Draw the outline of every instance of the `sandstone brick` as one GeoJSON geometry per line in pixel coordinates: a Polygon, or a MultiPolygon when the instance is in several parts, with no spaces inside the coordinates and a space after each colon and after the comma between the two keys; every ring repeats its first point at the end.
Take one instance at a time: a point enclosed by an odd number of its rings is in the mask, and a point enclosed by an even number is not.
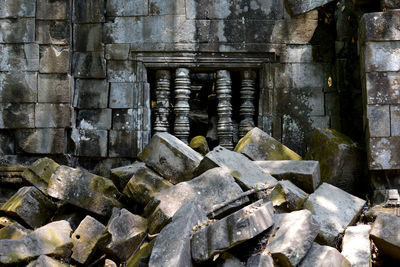
{"type": "Polygon", "coordinates": [[[25,43],[34,42],[35,38],[35,18],[21,18],[19,19],[10,19],[0,20],[0,43],[25,43]]]}
{"type": "Polygon", "coordinates": [[[69,104],[36,104],[35,109],[35,126],[39,128],[56,128],[69,127],[70,123],[71,112],[69,104]]]}
{"type": "Polygon", "coordinates": [[[390,123],[391,125],[390,116],[390,106],[388,105],[368,105],[366,109],[367,109],[368,131],[370,136],[373,137],[385,137],[390,136],[390,123]]]}
{"type": "Polygon", "coordinates": [[[110,82],[135,82],[136,80],[136,76],[135,72],[136,68],[135,62],[131,61],[114,61],[110,60],[108,61],[107,62],[107,78],[108,78],[110,82]]]}
{"type": "Polygon", "coordinates": [[[39,45],[35,44],[28,44],[20,45],[22,44],[9,45],[11,44],[5,45],[0,45],[0,53],[2,56],[0,59],[0,71],[39,71],[39,45]]]}
{"type": "Polygon", "coordinates": [[[110,109],[93,109],[89,110],[80,110],[78,111],[77,120],[77,127],[83,129],[95,129],[104,130],[111,129],[112,114],[112,110],[110,109]]]}
{"type": "Polygon", "coordinates": [[[155,16],[162,15],[185,15],[186,13],[185,4],[185,0],[168,1],[158,0],[150,0],[149,3],[149,11],[150,15],[157,15],[155,16]]]}
{"type": "Polygon", "coordinates": [[[272,43],[295,44],[308,44],[311,40],[318,25],[318,19],[309,19],[305,17],[301,18],[295,18],[288,20],[279,20],[275,21],[274,27],[272,32],[271,41],[272,43]]]}
{"type": "Polygon", "coordinates": [[[37,101],[37,73],[27,72],[4,72],[0,74],[0,103],[33,103],[37,101]]]}
{"type": "Polygon", "coordinates": [[[102,38],[102,24],[74,24],[74,51],[88,52],[103,51],[102,38]]]}
{"type": "Polygon", "coordinates": [[[130,46],[129,44],[107,44],[106,47],[106,59],[109,60],[127,60],[129,56],[129,52],[130,46]]]}
{"type": "Polygon", "coordinates": [[[37,7],[37,19],[46,20],[66,20],[69,18],[70,8],[69,3],[71,2],[68,0],[38,0],[37,7]]]}
{"type": "Polygon", "coordinates": [[[287,2],[286,0],[286,5],[288,12],[292,15],[297,15],[305,13],[329,3],[333,1],[334,0],[316,0],[312,1],[300,0],[288,0],[287,2]]]}
{"type": "Polygon", "coordinates": [[[0,115],[1,113],[0,122],[0,128],[4,129],[27,128],[34,128],[34,104],[0,104],[0,115]]]}
{"type": "Polygon", "coordinates": [[[300,267],[317,266],[352,266],[350,263],[339,251],[332,247],[328,246],[322,246],[315,242],[314,241],[307,255],[303,259],[298,266],[300,267]]]}
{"type": "Polygon", "coordinates": [[[69,73],[69,47],[65,46],[41,46],[40,49],[40,69],[39,69],[41,73],[69,73]]]}
{"type": "Polygon", "coordinates": [[[77,147],[79,148],[77,152],[79,156],[96,157],[106,157],[108,148],[108,130],[85,130],[81,129],[77,131],[76,136],[73,137],[77,147]]]}
{"type": "Polygon", "coordinates": [[[400,136],[400,106],[396,105],[397,106],[390,106],[390,114],[391,132],[391,136],[400,136]]]}
{"type": "Polygon", "coordinates": [[[327,83],[328,79],[327,74],[329,74],[329,67],[325,65],[316,63],[310,64],[303,64],[293,63],[291,64],[276,64],[275,67],[275,86],[278,88],[303,88],[307,89],[312,88],[322,88],[327,87],[327,83]]]}
{"type": "Polygon", "coordinates": [[[112,126],[114,130],[134,130],[136,131],[141,130],[140,117],[139,110],[137,109],[113,109],[113,118],[112,120],[113,126],[112,126]]]}
{"type": "Polygon", "coordinates": [[[368,161],[370,170],[379,170],[400,169],[400,137],[396,136],[392,137],[369,138],[368,143],[368,153],[369,159],[368,161]]]}
{"type": "Polygon", "coordinates": [[[400,237],[398,231],[400,224],[400,218],[393,214],[384,213],[380,213],[377,217],[372,228],[370,233],[370,237],[378,248],[381,253],[390,257],[393,259],[400,260],[400,237]]]}
{"type": "Polygon", "coordinates": [[[18,150],[24,153],[39,154],[60,154],[64,153],[65,131],[64,129],[46,128],[48,129],[17,130],[15,134],[16,142],[16,146],[18,150]]]}
{"type": "Polygon", "coordinates": [[[399,99],[400,92],[400,73],[396,72],[372,72],[366,73],[365,84],[366,94],[367,100],[367,104],[400,104],[400,97],[399,99]]]}
{"type": "Polygon", "coordinates": [[[362,68],[364,68],[365,72],[380,71],[380,72],[387,71],[400,71],[400,41],[393,41],[391,42],[367,42],[364,47],[362,52],[364,56],[363,59],[364,62],[362,68]]]}
{"type": "Polygon", "coordinates": [[[113,0],[109,0],[105,2],[107,3],[106,7],[107,15],[113,17],[135,16],[144,16],[148,15],[148,1],[129,1],[113,0]]]}
{"type": "Polygon", "coordinates": [[[135,83],[111,83],[110,90],[110,92],[109,107],[114,108],[133,108],[134,106],[134,102],[137,97],[138,90],[135,83]]]}
{"type": "Polygon", "coordinates": [[[72,71],[75,77],[84,78],[106,78],[106,68],[105,61],[103,53],[95,52],[86,52],[88,53],[75,52],[73,56],[72,71]]]}
{"type": "Polygon", "coordinates": [[[65,74],[39,74],[38,81],[38,102],[43,103],[70,103],[70,76],[65,74]]]}
{"type": "Polygon", "coordinates": [[[110,131],[109,144],[109,156],[112,157],[135,157],[139,151],[138,152],[137,145],[137,141],[136,132],[130,131],[125,131],[112,130],[110,131]]]}
{"type": "Polygon", "coordinates": [[[400,2],[397,0],[382,0],[380,1],[381,5],[381,9],[387,9],[385,10],[396,9],[400,9],[400,2]]]}
{"type": "Polygon", "coordinates": [[[74,107],[83,108],[107,108],[108,104],[109,85],[106,80],[84,79],[77,79],[75,85],[74,107]]]}
{"type": "Polygon", "coordinates": [[[105,21],[104,14],[103,9],[104,11],[104,0],[75,0],[74,3],[73,18],[73,22],[78,23],[100,23],[105,21]]]}
{"type": "Polygon", "coordinates": [[[36,9],[36,1],[26,0],[4,0],[0,2],[0,18],[8,18],[27,17],[35,17],[36,9]]]}
{"type": "Polygon", "coordinates": [[[69,43],[70,31],[70,26],[69,22],[65,21],[50,21],[36,20],[36,42],[39,44],[45,44],[66,45],[69,43]]]}
{"type": "Polygon", "coordinates": [[[344,236],[342,245],[343,249],[342,250],[342,254],[353,266],[366,267],[370,266],[371,256],[371,247],[369,238],[369,234],[371,229],[371,225],[358,225],[356,226],[352,226],[347,228],[344,236]]]}
{"type": "Polygon", "coordinates": [[[7,155],[14,154],[15,152],[14,138],[10,132],[4,131],[0,131],[0,155],[7,155]]]}
{"type": "Polygon", "coordinates": [[[400,24],[399,11],[388,11],[386,12],[378,12],[368,13],[364,14],[361,20],[360,25],[360,38],[363,42],[372,41],[385,41],[400,40],[400,29],[399,31],[400,24]]]}

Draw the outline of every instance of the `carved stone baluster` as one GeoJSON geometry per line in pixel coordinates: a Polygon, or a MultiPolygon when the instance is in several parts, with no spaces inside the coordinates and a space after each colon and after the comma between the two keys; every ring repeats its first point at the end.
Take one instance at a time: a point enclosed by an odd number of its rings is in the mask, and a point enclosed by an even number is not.
{"type": "Polygon", "coordinates": [[[175,81],[175,98],[176,100],[174,109],[175,115],[174,132],[175,136],[182,140],[187,145],[190,131],[189,118],[190,107],[189,105],[190,91],[190,86],[191,84],[189,74],[189,69],[183,68],[179,68],[176,70],[175,81]]]}
{"type": "Polygon", "coordinates": [[[218,105],[217,109],[218,111],[218,130],[219,144],[224,147],[228,149],[233,149],[233,132],[232,117],[231,94],[231,80],[229,71],[225,70],[219,70],[217,72],[216,93],[217,91],[218,105]]]}
{"type": "Polygon", "coordinates": [[[170,83],[171,75],[169,70],[157,70],[156,73],[156,106],[155,111],[156,117],[154,127],[154,133],[165,132],[169,132],[169,123],[168,119],[170,111],[169,106],[170,87],[170,83]]]}
{"type": "Polygon", "coordinates": [[[255,111],[254,103],[255,87],[255,83],[256,75],[255,71],[246,70],[241,72],[241,89],[240,94],[241,100],[240,113],[241,121],[239,127],[239,134],[240,138],[242,137],[249,131],[255,127],[254,119],[255,111]]]}

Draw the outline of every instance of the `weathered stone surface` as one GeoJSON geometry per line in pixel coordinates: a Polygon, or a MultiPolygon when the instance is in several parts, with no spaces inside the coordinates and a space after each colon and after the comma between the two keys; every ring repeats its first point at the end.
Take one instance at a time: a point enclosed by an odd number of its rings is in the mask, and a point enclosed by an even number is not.
{"type": "Polygon", "coordinates": [[[129,16],[144,16],[148,15],[148,1],[128,1],[112,0],[108,0],[106,5],[107,15],[112,17],[129,16]]]}
{"type": "Polygon", "coordinates": [[[131,165],[111,170],[110,178],[114,181],[115,184],[119,184],[123,188],[123,193],[130,198],[144,206],[159,192],[172,186],[173,185],[161,177],[149,168],[142,162],[136,162],[131,165]]]}
{"type": "Polygon", "coordinates": [[[71,115],[70,106],[66,104],[35,104],[35,126],[39,128],[57,128],[68,127],[70,124],[70,119],[71,115]]]}
{"type": "Polygon", "coordinates": [[[39,74],[38,79],[38,102],[43,103],[70,103],[70,76],[61,74],[39,74]]]}
{"type": "Polygon", "coordinates": [[[66,45],[69,43],[70,31],[70,26],[69,22],[65,21],[52,21],[36,20],[36,42],[40,44],[66,45]]]}
{"type": "Polygon", "coordinates": [[[12,136],[10,136],[9,132],[0,131],[0,155],[10,155],[15,154],[15,148],[14,137],[12,136]]]}
{"type": "Polygon", "coordinates": [[[400,218],[396,215],[385,213],[380,213],[377,217],[370,233],[370,237],[378,248],[380,253],[387,255],[395,259],[400,260],[400,231],[399,233],[400,225],[400,218]]]}
{"type": "Polygon", "coordinates": [[[400,70],[400,62],[399,64],[400,56],[400,42],[367,42],[363,48],[362,54],[364,52],[364,62],[362,66],[366,72],[379,71],[392,71],[396,72],[400,70]]]}
{"type": "Polygon", "coordinates": [[[0,128],[4,129],[15,128],[34,128],[34,104],[0,104],[0,115],[1,113],[0,122],[0,128]]]}
{"type": "Polygon", "coordinates": [[[322,244],[333,245],[335,239],[339,233],[343,233],[345,228],[354,223],[366,202],[365,201],[346,192],[332,185],[324,183],[312,194],[311,194],[304,204],[305,208],[312,212],[314,218],[320,226],[320,231],[318,235],[318,242],[322,244]]]}
{"type": "Polygon", "coordinates": [[[126,261],[139,247],[147,235],[147,220],[137,215],[131,213],[125,209],[118,209],[114,208],[110,219],[107,225],[105,233],[99,247],[106,253],[114,256],[118,258],[122,261],[126,261]]]}
{"type": "Polygon", "coordinates": [[[43,194],[39,190],[32,186],[26,186],[18,190],[0,209],[2,211],[13,216],[17,216],[26,222],[30,226],[33,228],[40,227],[49,220],[56,208],[55,204],[43,194]]]}
{"type": "Polygon", "coordinates": [[[109,157],[136,157],[138,152],[137,139],[137,132],[122,130],[124,131],[116,130],[111,130],[109,133],[109,157]]]}
{"type": "Polygon", "coordinates": [[[400,1],[396,0],[382,0],[380,1],[381,5],[381,9],[389,10],[392,9],[400,9],[400,1]]]}
{"type": "Polygon", "coordinates": [[[72,242],[70,236],[72,229],[67,221],[56,221],[37,229],[19,240],[0,240],[0,264],[18,264],[40,255],[53,255],[59,257],[67,257],[71,254],[72,242]]]}
{"type": "Polygon", "coordinates": [[[76,23],[100,23],[105,21],[104,14],[104,0],[78,0],[74,2],[73,18],[73,22],[76,23]]]}
{"type": "MultiPolygon", "coordinates": [[[[293,88],[295,95],[300,93],[304,95],[303,97],[309,98],[309,92],[310,88],[321,91],[321,87],[322,88],[326,87],[326,83],[330,72],[330,66],[326,64],[310,63],[290,63],[286,64],[275,64],[275,71],[274,75],[275,79],[275,86],[282,89],[293,88]],[[307,89],[307,95],[304,91],[299,89],[307,89]]],[[[309,108],[312,109],[311,105],[309,108]]]]}
{"type": "Polygon", "coordinates": [[[77,147],[77,154],[81,156],[96,157],[107,157],[108,137],[108,130],[86,130],[80,129],[73,132],[72,137],[77,147]]]}
{"type": "Polygon", "coordinates": [[[25,169],[22,175],[24,179],[46,194],[47,194],[47,189],[49,181],[51,176],[60,165],[53,160],[49,158],[45,157],[37,160],[31,165],[25,169]]]}
{"type": "Polygon", "coordinates": [[[104,265],[104,267],[118,267],[118,265],[113,261],[109,259],[106,259],[104,265]]]}
{"type": "Polygon", "coordinates": [[[32,231],[25,228],[19,224],[17,223],[13,223],[15,224],[11,224],[0,229],[0,240],[5,239],[16,240],[20,239],[30,233],[32,231]]]}
{"type": "Polygon", "coordinates": [[[368,150],[369,152],[369,170],[381,170],[396,169],[400,168],[400,150],[399,152],[400,137],[396,136],[392,136],[394,137],[369,138],[368,150]]]}
{"type": "Polygon", "coordinates": [[[172,222],[165,227],[163,229],[157,237],[150,257],[149,267],[160,267],[158,266],[167,267],[167,266],[174,267],[192,267],[192,261],[190,247],[190,235],[193,227],[208,219],[205,212],[196,200],[189,201],[178,210],[172,219],[172,222]]]}
{"type": "Polygon", "coordinates": [[[237,181],[239,183],[246,188],[254,188],[261,185],[268,185],[266,186],[274,185],[277,183],[276,179],[266,172],[265,172],[253,162],[243,155],[226,149],[220,146],[218,146],[210,152],[205,155],[199,166],[196,171],[197,175],[205,171],[215,167],[225,167],[229,169],[232,175],[237,181]]]}
{"type": "Polygon", "coordinates": [[[127,262],[127,267],[138,267],[142,265],[143,264],[147,264],[149,260],[154,244],[156,239],[154,239],[150,242],[146,242],[142,245],[141,245],[140,249],[129,258],[127,262]]]}
{"type": "MultiPolygon", "coordinates": [[[[292,44],[308,44],[311,40],[318,25],[318,20],[316,18],[305,16],[297,16],[290,19],[278,20],[274,22],[271,35],[269,39],[271,43],[292,44]]],[[[311,11],[310,13],[318,14],[318,11],[311,11]]],[[[257,30],[255,34],[259,31],[257,30]]]]}
{"type": "Polygon", "coordinates": [[[45,255],[42,255],[38,257],[38,259],[33,261],[26,266],[29,267],[51,267],[49,266],[56,267],[68,267],[72,265],[70,265],[56,260],[52,258],[45,255]]]}
{"type": "Polygon", "coordinates": [[[245,155],[253,160],[301,160],[301,156],[296,153],[288,148],[260,129],[255,127],[244,136],[239,142],[236,146],[234,151],[245,155]]]}
{"type": "Polygon", "coordinates": [[[104,56],[104,53],[98,52],[75,52],[73,55],[72,67],[72,71],[75,77],[84,78],[106,78],[106,68],[104,56]]]}
{"type": "Polygon", "coordinates": [[[90,216],[86,216],[81,222],[78,227],[74,232],[71,238],[72,238],[73,246],[71,258],[80,263],[84,264],[96,250],[96,246],[98,243],[105,229],[105,226],[94,218],[90,216]]]}
{"type": "Polygon", "coordinates": [[[267,229],[274,224],[274,219],[272,203],[268,202],[264,204],[262,199],[238,211],[195,232],[192,237],[191,243],[192,257],[195,262],[201,262],[209,259],[218,253],[225,251],[234,246],[254,237],[267,229]]]}
{"type": "MultiPolygon", "coordinates": [[[[129,44],[107,44],[106,47],[106,59],[109,60],[127,60],[129,56],[129,52],[130,46],[129,44]]],[[[132,2],[124,2],[127,3],[134,3],[132,2]]],[[[145,2],[141,2],[139,3],[143,3],[145,2]]],[[[110,1],[106,2],[109,3],[110,1]]],[[[120,1],[117,2],[120,3],[120,1]]]]}
{"type": "Polygon", "coordinates": [[[319,231],[319,225],[308,210],[299,210],[301,211],[296,211],[286,214],[280,214],[275,217],[275,224],[267,248],[276,262],[278,262],[283,266],[297,266],[300,262],[302,258],[306,255],[319,231]]]}
{"type": "Polygon", "coordinates": [[[109,104],[110,108],[133,108],[135,100],[138,96],[138,88],[137,88],[135,83],[111,83],[110,90],[110,95],[109,104]]]}
{"type": "Polygon", "coordinates": [[[279,181],[268,197],[271,201],[274,207],[275,208],[281,211],[293,211],[301,209],[302,206],[309,195],[289,181],[285,180],[283,181],[279,181]]]}
{"type": "Polygon", "coordinates": [[[112,128],[116,130],[129,130],[140,131],[142,128],[142,124],[140,123],[140,119],[143,114],[141,113],[143,113],[141,109],[113,109],[113,118],[112,120],[113,124],[112,128]]]}
{"type": "Polygon", "coordinates": [[[205,155],[209,152],[209,149],[207,141],[205,137],[203,136],[197,136],[193,138],[192,139],[189,144],[190,147],[204,156],[205,155]]]}
{"type": "MultiPolygon", "coordinates": [[[[400,22],[399,15],[399,11],[388,11],[386,12],[381,12],[365,13],[362,17],[360,24],[360,38],[363,42],[374,41],[389,41],[400,40],[400,33],[399,28],[400,22]]],[[[380,3],[388,1],[384,0],[380,3]]]]}
{"type": "Polygon", "coordinates": [[[400,106],[396,105],[397,106],[390,106],[390,118],[391,136],[400,136],[400,106]]]}
{"type": "Polygon", "coordinates": [[[35,1],[25,0],[5,0],[0,2],[0,18],[7,18],[28,17],[34,17],[35,15],[36,7],[36,3],[35,1]]]}
{"type": "Polygon", "coordinates": [[[333,1],[334,0],[316,0],[312,1],[302,0],[285,0],[285,5],[287,10],[292,16],[295,15],[303,14],[329,3],[333,1]]]}
{"type": "Polygon", "coordinates": [[[165,178],[169,180],[173,183],[177,183],[192,179],[194,176],[193,172],[198,166],[203,157],[180,140],[171,134],[165,133],[157,133],[152,138],[149,143],[138,156],[147,165],[155,170],[165,178]]]}
{"type": "Polygon", "coordinates": [[[128,82],[135,82],[136,80],[136,63],[133,61],[118,61],[110,60],[108,61],[107,62],[107,78],[108,78],[110,82],[121,82],[119,83],[128,82]]]}
{"type": "Polygon", "coordinates": [[[0,43],[27,43],[34,42],[35,38],[35,18],[21,18],[19,19],[12,19],[0,20],[0,43]]]}
{"type": "Polygon", "coordinates": [[[53,174],[50,179],[47,191],[47,194],[52,197],[62,200],[82,208],[104,216],[110,215],[113,207],[120,207],[122,206],[118,199],[119,193],[117,189],[114,185],[111,180],[103,177],[94,175],[83,169],[76,169],[66,166],[60,166],[53,174]]]}
{"type": "Polygon", "coordinates": [[[362,155],[360,147],[348,137],[332,129],[315,129],[311,140],[309,144],[308,150],[305,158],[308,160],[314,160],[319,161],[321,174],[321,178],[322,182],[326,182],[336,186],[348,192],[354,192],[356,189],[358,181],[363,178],[362,155]]]}
{"type": "Polygon", "coordinates": [[[280,179],[288,180],[307,192],[311,193],[317,188],[321,180],[319,162],[310,160],[306,161],[292,160],[281,160],[277,161],[256,161],[255,164],[262,168],[265,171],[269,173],[276,178],[282,180],[280,179]]]}
{"type": "Polygon", "coordinates": [[[3,216],[1,217],[0,218],[0,228],[6,227],[6,226],[14,224],[18,224],[18,222],[8,217],[3,216]]]}
{"type": "Polygon", "coordinates": [[[0,73],[0,103],[33,103],[37,101],[37,73],[25,72],[14,72],[0,73]]]}
{"type": "Polygon", "coordinates": [[[46,20],[67,20],[69,17],[70,10],[70,6],[69,5],[70,1],[66,0],[39,0],[37,4],[37,19],[46,20]]]}
{"type": "Polygon", "coordinates": [[[398,96],[400,93],[400,74],[397,72],[373,72],[369,73],[365,73],[366,77],[365,85],[366,89],[367,103],[371,105],[374,104],[400,104],[400,100],[398,96]]]}
{"type": "Polygon", "coordinates": [[[246,267],[273,267],[274,265],[273,258],[268,254],[264,254],[263,252],[263,254],[251,256],[248,260],[247,263],[246,267]]]}
{"type": "Polygon", "coordinates": [[[81,108],[107,108],[108,102],[109,86],[106,80],[82,79],[77,79],[75,85],[74,107],[81,108]]]}
{"type": "Polygon", "coordinates": [[[245,265],[237,258],[231,254],[227,252],[224,252],[223,254],[219,256],[216,262],[216,266],[221,267],[245,267],[245,265]]]}
{"type": "Polygon", "coordinates": [[[337,266],[348,267],[352,266],[348,260],[343,256],[335,248],[327,246],[322,246],[314,242],[312,246],[307,254],[302,261],[298,266],[301,267],[306,267],[313,266],[317,267],[332,266],[337,266]]]}
{"type": "Polygon", "coordinates": [[[39,45],[35,44],[25,44],[1,45],[0,43],[0,54],[3,55],[0,59],[0,71],[39,71],[39,45]]]}
{"type": "Polygon", "coordinates": [[[371,248],[370,244],[369,235],[371,229],[371,225],[359,225],[353,226],[347,228],[343,239],[342,248],[342,255],[350,262],[352,266],[363,267],[369,267],[371,260],[371,248]]]}
{"type": "Polygon", "coordinates": [[[86,52],[93,51],[91,52],[99,51],[103,51],[102,38],[102,24],[75,24],[74,27],[74,51],[86,52]]]}
{"type": "Polygon", "coordinates": [[[85,129],[90,130],[94,129],[105,130],[111,129],[112,114],[112,110],[110,109],[92,109],[84,110],[82,109],[78,111],[77,122],[77,127],[81,129],[85,129]]]}
{"type": "Polygon", "coordinates": [[[65,46],[40,46],[40,66],[39,71],[42,73],[69,73],[69,47],[65,46]]]}
{"type": "Polygon", "coordinates": [[[63,128],[54,129],[52,128],[45,129],[19,130],[15,132],[16,145],[17,149],[21,151],[26,153],[37,154],[60,154],[64,153],[65,129],[63,128]]]}
{"type": "Polygon", "coordinates": [[[390,136],[391,132],[390,126],[391,122],[390,115],[390,106],[388,105],[367,105],[366,108],[367,112],[368,132],[369,136],[374,137],[386,137],[390,136]]]}
{"type": "MultiPolygon", "coordinates": [[[[241,188],[235,182],[229,170],[225,168],[213,168],[190,181],[180,183],[170,188],[163,190],[154,196],[145,209],[145,213],[153,212],[149,219],[152,222],[149,226],[149,232],[154,233],[159,232],[163,226],[167,224],[174,215],[177,210],[183,206],[185,202],[193,198],[197,198],[205,211],[210,212],[214,205],[220,204],[222,202],[235,197],[243,192],[241,188]]],[[[248,199],[242,199],[231,204],[228,208],[234,208],[243,205],[248,199]]]]}

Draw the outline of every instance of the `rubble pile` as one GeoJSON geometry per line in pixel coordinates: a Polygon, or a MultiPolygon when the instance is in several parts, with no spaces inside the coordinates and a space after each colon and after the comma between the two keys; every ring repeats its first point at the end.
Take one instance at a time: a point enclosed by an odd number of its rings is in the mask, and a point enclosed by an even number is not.
{"type": "Polygon", "coordinates": [[[23,171],[22,178],[31,185],[22,187],[0,207],[0,265],[57,266],[224,266],[370,266],[372,248],[377,248],[380,254],[397,260],[400,250],[400,218],[393,214],[379,213],[372,225],[361,224],[359,218],[367,202],[325,181],[318,160],[302,160],[298,155],[255,127],[238,144],[234,152],[218,146],[203,156],[175,137],[167,133],[156,134],[132,164],[110,170],[110,178],[98,176],[83,169],[61,165],[48,158],[39,159],[23,171]]]}

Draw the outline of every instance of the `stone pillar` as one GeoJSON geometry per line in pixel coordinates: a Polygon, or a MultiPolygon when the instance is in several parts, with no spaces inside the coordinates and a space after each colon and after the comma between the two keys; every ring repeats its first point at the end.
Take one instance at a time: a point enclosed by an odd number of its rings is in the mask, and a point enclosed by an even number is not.
{"type": "Polygon", "coordinates": [[[175,115],[174,132],[175,136],[182,140],[187,145],[190,131],[189,118],[190,105],[189,107],[190,90],[190,86],[189,69],[183,68],[179,68],[176,70],[175,83],[175,105],[174,109],[175,115]]]}
{"type": "Polygon", "coordinates": [[[217,91],[218,105],[217,109],[218,111],[218,130],[219,144],[224,147],[231,150],[233,149],[233,129],[232,120],[231,91],[231,80],[229,71],[225,70],[219,70],[217,72],[216,93],[217,91]]]}
{"type": "Polygon", "coordinates": [[[241,98],[240,115],[241,119],[239,127],[239,137],[242,138],[248,131],[252,130],[255,126],[254,120],[255,110],[254,104],[255,86],[256,72],[251,70],[246,70],[241,72],[241,90],[240,92],[241,98]]]}
{"type": "Polygon", "coordinates": [[[169,105],[170,87],[170,83],[171,75],[169,70],[158,70],[156,73],[156,106],[155,111],[156,117],[154,127],[154,133],[165,132],[169,132],[169,124],[168,120],[169,114],[169,105]]]}

